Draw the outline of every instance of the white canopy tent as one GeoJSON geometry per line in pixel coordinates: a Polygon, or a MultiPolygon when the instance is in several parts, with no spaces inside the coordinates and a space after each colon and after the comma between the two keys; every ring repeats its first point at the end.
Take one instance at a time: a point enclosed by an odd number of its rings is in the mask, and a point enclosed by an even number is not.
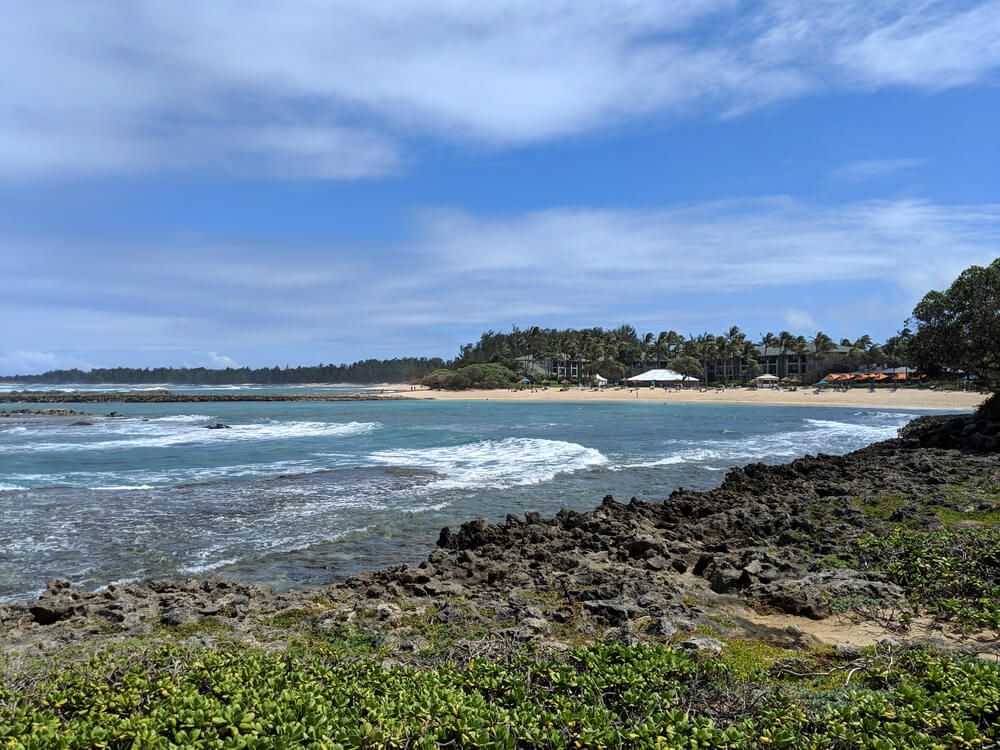
{"type": "Polygon", "coordinates": [[[778,381],[779,379],[776,375],[770,374],[764,374],[753,378],[754,381],[763,382],[767,382],[778,381]]]}
{"type": "Polygon", "coordinates": [[[628,383],[649,383],[698,382],[699,378],[693,376],[685,375],[669,369],[654,369],[626,379],[628,383]]]}

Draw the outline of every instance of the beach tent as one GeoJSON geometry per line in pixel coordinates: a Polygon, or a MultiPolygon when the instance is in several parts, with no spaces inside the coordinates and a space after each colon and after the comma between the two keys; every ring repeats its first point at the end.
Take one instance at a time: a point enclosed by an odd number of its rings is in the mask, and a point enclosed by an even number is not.
{"type": "Polygon", "coordinates": [[[753,381],[758,382],[772,382],[780,380],[776,375],[770,374],[764,374],[754,378],[753,381]]]}
{"type": "Polygon", "coordinates": [[[669,369],[654,369],[626,379],[630,383],[649,383],[696,382],[700,379],[693,376],[685,375],[669,369]]]}
{"type": "Polygon", "coordinates": [[[530,378],[526,377],[522,377],[519,382],[523,384],[529,384],[532,382],[530,378]]]}
{"type": "Polygon", "coordinates": [[[608,382],[607,378],[605,378],[599,374],[593,374],[592,381],[602,385],[608,382]]]}

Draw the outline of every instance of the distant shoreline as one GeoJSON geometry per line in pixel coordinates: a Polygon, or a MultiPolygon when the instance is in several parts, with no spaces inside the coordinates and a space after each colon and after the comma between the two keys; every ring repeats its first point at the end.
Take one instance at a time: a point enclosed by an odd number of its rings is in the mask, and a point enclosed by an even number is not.
{"type": "Polygon", "coordinates": [[[689,389],[673,392],[658,388],[626,388],[582,389],[575,387],[566,390],[540,388],[520,390],[505,389],[452,391],[440,391],[403,384],[384,384],[381,392],[401,398],[455,401],[490,401],[546,403],[562,402],[579,404],[635,402],[673,404],[705,404],[872,408],[939,409],[975,409],[989,396],[983,393],[901,388],[896,391],[881,388],[871,392],[864,388],[853,388],[847,391],[824,390],[817,394],[812,387],[800,387],[796,390],[736,388],[699,390],[689,389]]]}
{"type": "Polygon", "coordinates": [[[201,403],[224,402],[351,402],[421,400],[478,402],[482,401],[581,404],[613,403],[714,404],[868,408],[892,408],[942,410],[954,409],[971,410],[977,408],[988,396],[982,393],[902,388],[898,390],[855,388],[845,391],[824,390],[818,393],[810,387],[788,390],[742,388],[668,391],[661,388],[549,389],[540,388],[519,390],[505,389],[450,391],[440,391],[407,384],[379,384],[359,393],[187,393],[165,390],[137,391],[22,391],[0,392],[0,403],[40,404],[53,403],[201,403]]]}
{"type": "Polygon", "coordinates": [[[0,403],[190,403],[213,402],[293,402],[310,401],[323,402],[346,401],[350,402],[365,401],[402,400],[401,396],[397,394],[365,393],[316,394],[312,393],[183,393],[168,391],[157,390],[151,391],[22,391],[0,392],[0,403]]]}

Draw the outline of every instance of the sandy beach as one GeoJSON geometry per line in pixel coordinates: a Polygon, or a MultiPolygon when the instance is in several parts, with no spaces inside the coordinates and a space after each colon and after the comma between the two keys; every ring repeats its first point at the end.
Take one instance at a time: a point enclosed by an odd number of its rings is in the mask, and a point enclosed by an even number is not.
{"type": "Polygon", "coordinates": [[[660,403],[691,404],[703,403],[833,407],[931,409],[975,409],[987,398],[987,394],[974,392],[936,391],[902,388],[898,390],[878,389],[872,392],[863,387],[839,392],[828,390],[817,393],[811,387],[795,390],[759,389],[744,388],[700,391],[696,389],[673,391],[657,388],[557,389],[442,391],[404,384],[386,384],[380,388],[383,392],[407,398],[434,400],[591,403],[636,401],[660,403]]]}

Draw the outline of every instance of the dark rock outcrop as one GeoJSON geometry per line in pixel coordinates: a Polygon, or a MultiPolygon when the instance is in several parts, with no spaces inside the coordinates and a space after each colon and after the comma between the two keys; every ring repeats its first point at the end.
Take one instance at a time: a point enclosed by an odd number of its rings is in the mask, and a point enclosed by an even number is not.
{"type": "MultiPolygon", "coordinates": [[[[719,630],[721,606],[730,601],[810,618],[827,618],[840,601],[873,601],[890,608],[902,603],[903,591],[868,571],[851,569],[842,557],[853,540],[879,526],[868,505],[890,497],[892,518],[919,523],[926,508],[955,502],[949,490],[972,476],[1000,476],[1000,455],[976,448],[972,435],[992,435],[990,422],[962,417],[961,429],[953,418],[924,418],[904,429],[900,437],[842,456],[808,456],[780,466],[753,464],[731,470],[718,488],[707,492],[675,491],[661,503],[620,502],[609,496],[596,508],[583,514],[565,509],[548,519],[531,512],[496,524],[477,519],[440,533],[437,546],[419,566],[399,566],[353,576],[341,584],[303,593],[274,594],[269,588],[221,581],[152,582],[109,587],[95,594],[72,589],[66,580],[53,581],[36,603],[0,606],[0,645],[93,637],[92,632],[136,633],[152,627],[188,627],[210,620],[238,632],[259,626],[281,613],[309,611],[323,627],[342,621],[363,621],[378,629],[407,634],[405,612],[431,612],[450,623],[503,623],[509,638],[548,638],[558,629],[590,627],[595,634],[610,628],[628,638],[681,636],[701,627],[719,630]]],[[[754,633],[751,622],[728,626],[754,633]]]]}

